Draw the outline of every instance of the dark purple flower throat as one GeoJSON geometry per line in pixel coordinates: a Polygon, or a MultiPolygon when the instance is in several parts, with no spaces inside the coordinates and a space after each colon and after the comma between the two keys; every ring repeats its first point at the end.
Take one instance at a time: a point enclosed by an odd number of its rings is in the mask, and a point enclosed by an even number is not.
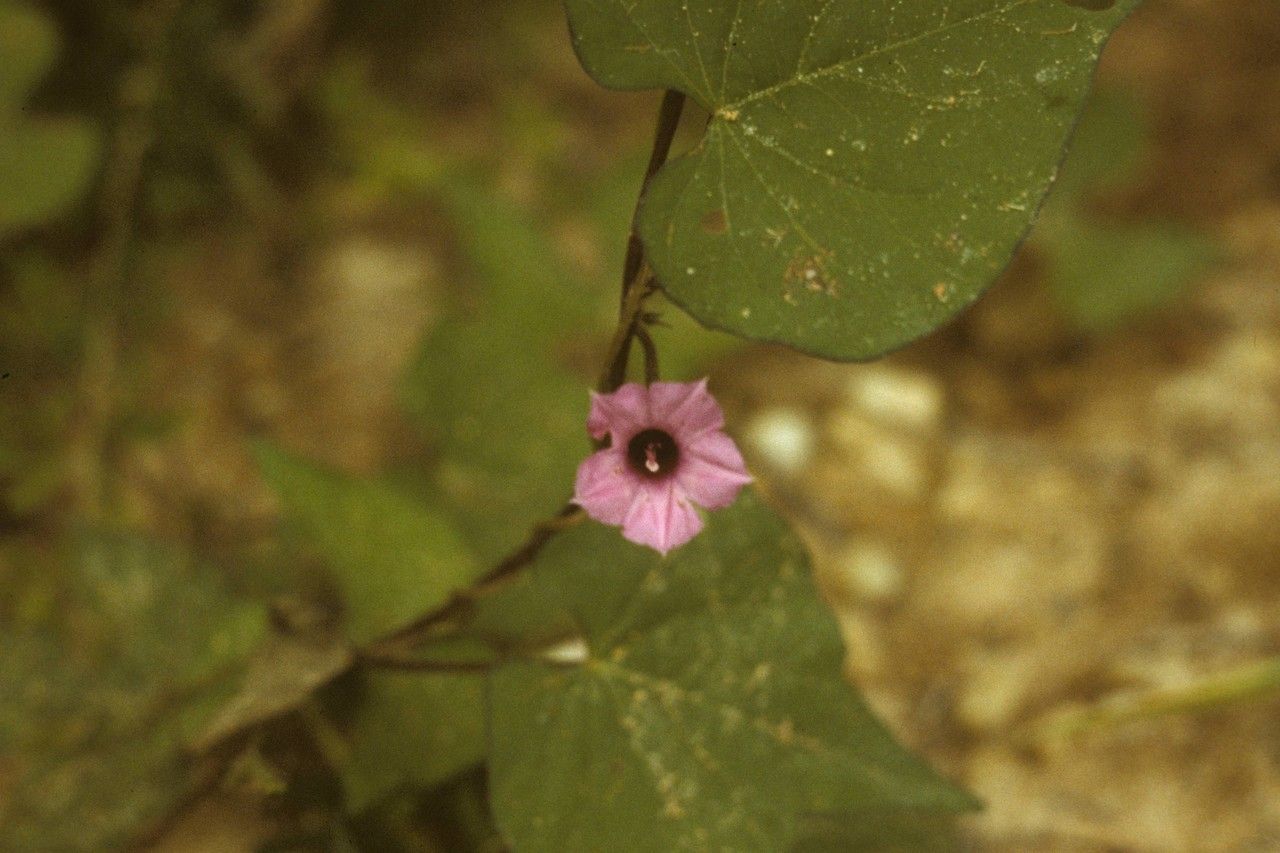
{"type": "Polygon", "coordinates": [[[670,434],[662,430],[650,428],[637,433],[629,442],[627,448],[627,458],[630,465],[640,475],[655,479],[663,478],[671,474],[678,464],[680,453],[678,445],[670,434]]]}

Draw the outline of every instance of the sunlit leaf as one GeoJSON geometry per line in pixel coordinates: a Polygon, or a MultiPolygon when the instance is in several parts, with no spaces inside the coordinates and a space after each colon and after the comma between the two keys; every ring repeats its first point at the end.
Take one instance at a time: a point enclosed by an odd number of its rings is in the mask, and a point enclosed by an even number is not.
{"type": "Polygon", "coordinates": [[[59,624],[25,627],[20,634],[0,633],[5,658],[0,673],[0,750],[7,778],[5,796],[0,798],[0,850],[96,851],[120,849],[156,825],[189,794],[195,781],[184,758],[184,745],[224,697],[267,624],[263,607],[234,598],[213,574],[167,549],[125,536],[87,538],[79,550],[69,594],[61,606],[59,624]]]}
{"type": "Polygon", "coordinates": [[[612,849],[624,838],[629,849],[663,851],[683,849],[781,850],[795,838],[803,815],[859,812],[874,808],[965,809],[972,801],[898,746],[841,676],[843,650],[834,622],[815,593],[801,546],[778,518],[747,492],[733,508],[714,514],[705,533],[667,558],[624,541],[614,529],[584,523],[550,542],[534,568],[538,581],[551,587],[583,635],[582,659],[527,660],[506,664],[491,677],[492,798],[499,825],[521,851],[612,849]]]}
{"type": "Polygon", "coordinates": [[[378,482],[356,478],[309,463],[267,445],[257,445],[257,458],[265,479],[281,498],[287,519],[299,537],[299,543],[317,554],[330,570],[343,598],[346,636],[359,644],[389,631],[447,600],[450,594],[476,577],[477,571],[473,557],[454,532],[451,523],[436,512],[378,482]]]}
{"type": "Polygon", "coordinates": [[[706,325],[837,359],[871,358],[906,343],[940,325],[979,295],[1008,261],[1047,189],[1104,41],[1137,0],[1123,0],[1097,12],[1059,0],[873,0],[812,0],[698,4],[669,0],[639,4],[622,0],[567,0],[575,47],[588,72],[606,86],[629,89],[660,87],[682,89],[712,115],[704,140],[696,149],[666,165],[650,189],[638,222],[650,260],[669,296],[706,325]]]}

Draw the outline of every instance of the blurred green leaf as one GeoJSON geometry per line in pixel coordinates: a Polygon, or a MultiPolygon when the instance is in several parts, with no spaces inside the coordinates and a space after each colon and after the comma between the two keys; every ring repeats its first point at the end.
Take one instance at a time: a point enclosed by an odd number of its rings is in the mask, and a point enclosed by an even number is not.
{"type": "Polygon", "coordinates": [[[345,609],[346,634],[355,644],[363,643],[397,627],[446,601],[453,591],[475,579],[478,570],[470,551],[462,544],[449,521],[436,512],[378,482],[355,478],[300,459],[262,442],[254,447],[261,472],[283,504],[285,516],[302,542],[325,562],[338,586],[345,609]]]}
{"type": "Polygon", "coordinates": [[[801,816],[896,808],[954,811],[973,807],[970,797],[940,779],[895,742],[842,677],[843,647],[832,618],[815,592],[801,544],[750,491],[731,508],[712,515],[706,531],[667,558],[627,542],[613,529],[588,523],[560,535],[546,547],[534,568],[538,580],[552,588],[586,641],[583,660],[514,660],[493,673],[490,693],[493,805],[499,824],[517,850],[613,849],[622,838],[631,850],[720,849],[780,850],[796,838],[801,816]]]}
{"type": "Polygon", "coordinates": [[[0,125],[0,234],[43,221],[60,212],[80,197],[88,186],[98,154],[98,137],[85,123],[68,120],[45,120],[39,123],[24,121],[7,126],[0,125]]]}
{"type": "Polygon", "coordinates": [[[1158,308],[1179,295],[1194,277],[1212,267],[1219,257],[1219,249],[1199,232],[1173,223],[1150,222],[1096,225],[1079,216],[1064,220],[1046,219],[1035,238],[1048,252],[1048,282],[1070,320],[1085,331],[1102,332],[1118,327],[1130,319],[1158,308]]]}
{"type": "Polygon", "coordinates": [[[430,787],[484,759],[485,737],[481,676],[419,673],[369,673],[352,729],[350,758],[341,771],[348,811],[360,812],[402,789],[430,787]]]}
{"type": "Polygon", "coordinates": [[[1074,138],[1060,180],[1045,205],[1031,239],[1046,257],[1047,284],[1068,318],[1083,331],[1104,332],[1170,301],[1195,277],[1210,268],[1220,256],[1215,244],[1192,228],[1165,220],[1103,220],[1090,210],[1090,199],[1128,183],[1141,163],[1147,136],[1139,102],[1119,92],[1100,90],[1091,97],[1074,138]]]}
{"type": "Polygon", "coordinates": [[[805,0],[784,4],[692,4],[674,0],[636,4],[621,0],[567,0],[574,45],[587,71],[603,85],[620,89],[679,88],[711,114],[705,138],[693,151],[667,164],[652,183],[638,220],[647,255],[668,295],[704,324],[757,340],[781,342],[816,355],[843,360],[873,358],[931,331],[975,299],[1007,263],[1049,186],[1104,41],[1137,1],[1122,0],[1099,12],[1059,0],[974,0],[958,6],[925,0],[805,0]]]}
{"type": "Polygon", "coordinates": [[[1069,144],[1068,153],[1045,205],[1051,209],[1063,198],[1080,199],[1081,194],[1103,192],[1125,184],[1141,164],[1143,152],[1147,139],[1147,129],[1142,121],[1141,104],[1131,95],[1120,90],[1099,88],[1090,93],[1069,144]]]}
{"type": "Polygon", "coordinates": [[[434,144],[430,133],[425,133],[418,114],[393,100],[372,81],[369,62],[345,57],[327,71],[317,91],[318,105],[333,132],[343,145],[343,154],[349,159],[358,187],[372,197],[384,197],[389,193],[420,193],[435,188],[446,175],[451,164],[449,157],[434,144]]]}
{"type": "Polygon", "coordinates": [[[553,514],[570,497],[575,466],[589,451],[585,425],[590,380],[571,373],[564,363],[569,343],[591,341],[599,331],[592,302],[599,296],[568,274],[543,234],[509,203],[472,184],[454,183],[444,191],[444,201],[474,275],[449,312],[427,336],[402,385],[406,408],[440,452],[436,483],[482,563],[492,564],[523,539],[531,525],[553,514]]]}
{"type": "Polygon", "coordinates": [[[298,708],[317,690],[350,668],[353,656],[349,648],[337,642],[296,636],[273,635],[257,649],[249,661],[233,695],[226,700],[191,743],[192,752],[203,753],[229,738],[264,722],[298,708]]]}
{"type": "Polygon", "coordinates": [[[57,35],[47,18],[23,5],[4,3],[0,5],[0,93],[0,234],[39,224],[58,213],[82,196],[89,184],[99,153],[99,136],[86,122],[69,119],[29,119],[22,107],[31,89],[46,72],[58,49],[57,35]]]}
{"type": "Polygon", "coordinates": [[[25,3],[0,0],[0,67],[0,117],[18,111],[30,92],[48,70],[59,48],[57,31],[46,16],[25,3]]]}
{"type": "Polygon", "coordinates": [[[195,781],[183,757],[183,746],[221,701],[267,625],[263,607],[236,599],[210,571],[159,545],[124,536],[90,536],[78,548],[75,570],[55,623],[0,630],[5,662],[0,669],[0,755],[13,786],[0,801],[0,850],[97,851],[120,848],[152,828],[188,795],[195,781]]]}

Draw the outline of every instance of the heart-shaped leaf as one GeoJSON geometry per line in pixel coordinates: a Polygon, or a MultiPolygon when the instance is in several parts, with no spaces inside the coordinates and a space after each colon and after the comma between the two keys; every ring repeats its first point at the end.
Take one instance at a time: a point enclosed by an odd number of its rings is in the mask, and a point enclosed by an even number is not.
{"type": "Polygon", "coordinates": [[[669,296],[706,325],[836,359],[866,359],[894,349],[937,327],[978,296],[1010,259],[1049,186],[1102,45],[1136,0],[1122,0],[1096,11],[1061,0],[815,0],[690,3],[685,0],[566,0],[575,46],[588,72],[604,85],[624,89],[663,87],[684,90],[712,115],[704,139],[694,151],[667,164],[650,187],[637,223],[650,261],[669,296]]]}
{"type": "Polygon", "coordinates": [[[833,620],[815,593],[802,547],[781,521],[748,492],[733,507],[715,514],[703,534],[666,558],[624,541],[617,531],[587,522],[548,544],[534,568],[536,581],[546,585],[583,634],[577,662],[566,644],[557,655],[505,664],[491,678],[491,766],[494,810],[500,826],[519,851],[615,850],[622,838],[629,850],[725,849],[780,850],[794,840],[805,815],[862,813],[880,807],[961,811],[973,803],[894,742],[842,677],[843,648],[833,620]]]}

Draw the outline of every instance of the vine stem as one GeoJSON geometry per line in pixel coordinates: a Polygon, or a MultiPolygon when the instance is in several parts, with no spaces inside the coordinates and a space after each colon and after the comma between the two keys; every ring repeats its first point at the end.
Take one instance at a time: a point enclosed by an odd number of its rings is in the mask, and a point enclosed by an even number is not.
{"type": "Polygon", "coordinates": [[[667,160],[680,120],[685,102],[685,94],[676,90],[667,90],[661,104],[653,146],[633,215],[624,265],[618,326],[605,359],[606,366],[596,389],[603,393],[614,391],[624,382],[631,344],[642,322],[644,300],[652,293],[653,288],[646,276],[644,249],[636,227],[640,208],[652,180],[667,160]]]}
{"type": "MultiPolygon", "coordinates": [[[[651,337],[644,328],[644,302],[655,288],[646,268],[643,245],[636,230],[636,218],[651,181],[668,159],[685,103],[685,94],[675,90],[667,90],[661,103],[651,155],[643,178],[632,221],[623,273],[618,323],[605,358],[605,368],[596,387],[602,394],[616,390],[625,380],[632,340],[638,338],[645,350],[646,381],[654,381],[658,375],[657,353],[651,337]]],[[[525,542],[471,586],[455,595],[445,604],[371,644],[359,654],[366,665],[389,668],[432,670],[451,665],[443,662],[416,663],[402,656],[407,649],[432,636],[433,631],[463,616],[477,600],[531,563],[543,547],[557,532],[580,521],[584,516],[579,506],[569,503],[555,516],[534,526],[525,542]]]]}

